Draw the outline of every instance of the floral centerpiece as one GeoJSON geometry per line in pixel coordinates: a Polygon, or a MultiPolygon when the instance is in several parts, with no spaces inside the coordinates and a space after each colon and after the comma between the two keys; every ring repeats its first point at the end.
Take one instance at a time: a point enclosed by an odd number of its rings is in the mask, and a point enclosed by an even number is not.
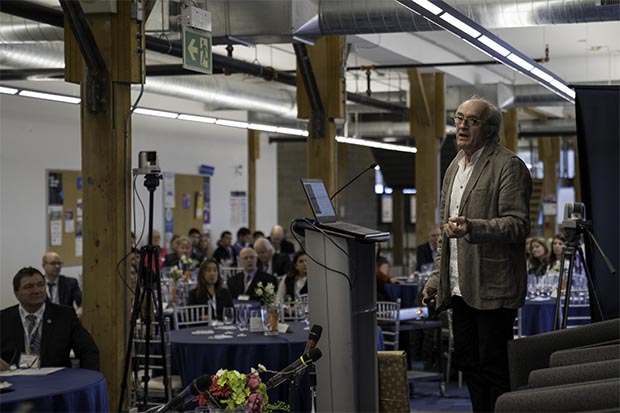
{"type": "Polygon", "coordinates": [[[262,312],[264,331],[264,335],[278,335],[278,307],[276,303],[276,293],[274,285],[268,282],[265,286],[262,282],[258,282],[257,286],[255,289],[255,293],[261,301],[262,305],[262,312]]]}
{"type": "Polygon", "coordinates": [[[183,271],[184,281],[189,284],[190,279],[191,271],[198,266],[198,261],[193,259],[192,258],[185,255],[182,255],[179,259],[179,266],[182,270],[183,271]]]}
{"type": "Polygon", "coordinates": [[[169,275],[170,281],[169,285],[170,291],[170,302],[177,304],[177,287],[178,283],[183,276],[183,271],[177,266],[173,266],[170,271],[169,275]]]}
{"type": "MultiPolygon", "coordinates": [[[[265,383],[262,382],[258,370],[252,368],[250,374],[242,374],[235,370],[226,370],[220,369],[215,375],[211,376],[211,384],[208,390],[198,395],[194,400],[201,406],[209,406],[216,410],[227,411],[241,411],[253,413],[263,413],[263,407],[267,405],[268,401],[267,389],[265,383]]],[[[263,366],[258,365],[261,367],[266,371],[263,366]]]]}

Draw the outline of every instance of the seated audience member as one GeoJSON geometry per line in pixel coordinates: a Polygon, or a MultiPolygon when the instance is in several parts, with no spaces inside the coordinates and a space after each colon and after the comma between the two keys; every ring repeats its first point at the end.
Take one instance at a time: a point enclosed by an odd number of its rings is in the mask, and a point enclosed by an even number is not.
{"type": "Polygon", "coordinates": [[[62,267],[62,262],[60,257],[57,253],[50,251],[45,254],[42,259],[42,263],[45,274],[47,286],[47,293],[48,301],[57,304],[73,307],[75,306],[78,317],[82,316],[82,293],[77,280],[60,274],[62,267]]]}
{"type": "MultiPolygon", "coordinates": [[[[13,279],[13,289],[19,304],[0,311],[0,351],[1,355],[0,370],[8,370],[11,364],[19,364],[22,353],[35,363],[40,361],[40,367],[71,367],[70,354],[72,349],[80,362],[80,368],[99,370],[99,352],[95,343],[88,331],[84,329],[72,308],[46,301],[46,281],[41,272],[32,266],[20,269],[13,279]]],[[[25,357],[20,361],[28,362],[25,357]]]]}
{"type": "Polygon", "coordinates": [[[213,257],[213,253],[214,253],[213,247],[210,241],[210,235],[206,233],[201,235],[200,246],[201,250],[204,254],[205,259],[209,259],[213,257]]]}
{"type": "Polygon", "coordinates": [[[197,262],[197,263],[201,263],[204,259],[205,255],[204,251],[200,248],[200,243],[202,235],[201,231],[195,228],[191,228],[188,232],[188,236],[190,240],[191,244],[191,258],[197,262]]]}
{"type": "Polygon", "coordinates": [[[158,246],[160,250],[159,255],[160,264],[159,262],[160,269],[162,267],[165,260],[166,255],[168,254],[168,250],[166,247],[162,247],[161,244],[161,234],[158,230],[154,229],[153,230],[152,237],[154,246],[158,246]]]}
{"type": "Polygon", "coordinates": [[[263,238],[258,240],[254,246],[254,249],[258,256],[258,261],[257,266],[259,270],[265,273],[278,276],[287,274],[291,269],[291,263],[288,254],[281,254],[275,253],[274,249],[270,242],[265,238],[263,238]]]}
{"type": "Polygon", "coordinates": [[[213,257],[220,265],[228,267],[237,267],[237,256],[232,246],[232,235],[230,231],[223,231],[217,244],[217,248],[214,252],[213,257]]]}
{"type": "Polygon", "coordinates": [[[530,243],[530,256],[527,262],[528,273],[533,274],[537,276],[544,276],[547,270],[548,256],[548,248],[546,242],[541,238],[533,238],[530,243]]]}
{"type": "Polygon", "coordinates": [[[163,266],[168,267],[178,266],[181,269],[183,265],[182,257],[191,258],[192,245],[189,238],[185,236],[179,236],[175,241],[173,245],[174,251],[168,254],[165,258],[163,266]]]}
{"type": "MultiPolygon", "coordinates": [[[[548,262],[548,273],[559,273],[564,248],[566,244],[566,238],[563,233],[559,233],[554,236],[548,262]]],[[[573,274],[585,274],[585,269],[582,261],[578,253],[575,250],[575,256],[573,274]]],[[[564,275],[566,275],[568,270],[569,261],[568,256],[564,264],[564,275]]]]}
{"type": "Polygon", "coordinates": [[[252,246],[252,237],[251,233],[249,229],[245,227],[241,227],[237,232],[237,239],[233,247],[236,256],[238,256],[243,248],[252,246]]]}
{"type": "Polygon", "coordinates": [[[421,244],[416,247],[416,271],[422,272],[423,265],[425,269],[432,268],[434,265],[434,261],[437,251],[439,241],[441,234],[441,230],[438,226],[434,226],[429,232],[429,240],[425,243],[421,244]]]}
{"type": "Polygon", "coordinates": [[[265,238],[265,234],[261,231],[259,230],[257,230],[253,232],[252,236],[253,242],[252,241],[253,245],[257,240],[261,238],[265,238]]]}
{"type": "Polygon", "coordinates": [[[389,263],[387,259],[382,256],[378,256],[376,260],[376,266],[377,288],[377,301],[389,301],[388,297],[385,291],[385,283],[398,283],[398,281],[393,279],[389,276],[389,263]]]}
{"type": "Polygon", "coordinates": [[[290,242],[286,240],[284,231],[283,227],[279,225],[275,225],[271,230],[270,235],[268,239],[277,253],[282,253],[292,255],[295,251],[294,245],[290,242]]]}
{"type": "Polygon", "coordinates": [[[191,291],[188,296],[187,305],[212,305],[212,313],[214,317],[221,321],[223,320],[223,307],[233,307],[233,300],[229,291],[223,287],[223,281],[220,276],[219,265],[214,259],[208,259],[201,264],[199,270],[197,280],[197,288],[191,291]]]}
{"type": "Polygon", "coordinates": [[[233,298],[237,299],[241,295],[247,295],[253,300],[261,300],[255,291],[258,282],[262,282],[263,286],[272,283],[275,291],[277,288],[277,278],[272,275],[262,272],[257,269],[257,252],[253,249],[246,246],[241,252],[239,257],[243,271],[236,274],[232,277],[228,279],[228,288],[233,298]]]}
{"type": "Polygon", "coordinates": [[[295,253],[292,264],[292,268],[282,280],[280,281],[277,292],[277,302],[283,302],[298,301],[300,295],[308,293],[307,284],[307,256],[302,250],[295,253]]]}

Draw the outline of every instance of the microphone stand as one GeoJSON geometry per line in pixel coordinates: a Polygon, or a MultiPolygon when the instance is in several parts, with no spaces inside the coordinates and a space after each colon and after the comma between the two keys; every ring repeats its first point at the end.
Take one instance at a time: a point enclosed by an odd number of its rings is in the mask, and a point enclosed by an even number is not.
{"type": "Polygon", "coordinates": [[[334,199],[337,195],[354,182],[362,175],[366,172],[371,169],[374,169],[377,165],[377,163],[374,163],[359,173],[353,178],[349,181],[343,186],[339,189],[330,197],[330,201],[334,199]]]}
{"type": "Polygon", "coordinates": [[[311,413],[317,412],[316,411],[317,394],[316,389],[317,385],[316,370],[315,365],[313,365],[309,367],[309,384],[311,396],[311,413]]]}

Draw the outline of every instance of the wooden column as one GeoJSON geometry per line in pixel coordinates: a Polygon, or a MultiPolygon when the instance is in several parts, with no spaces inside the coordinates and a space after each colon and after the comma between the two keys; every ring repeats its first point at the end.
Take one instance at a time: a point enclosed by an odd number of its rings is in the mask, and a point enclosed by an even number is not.
{"type": "Polygon", "coordinates": [[[410,69],[408,72],[410,84],[410,125],[411,135],[414,140],[417,151],[415,159],[416,215],[416,245],[428,240],[428,233],[437,223],[438,218],[439,178],[439,154],[441,141],[445,135],[445,75],[441,73],[422,74],[416,69],[410,69]]]}
{"type": "Polygon", "coordinates": [[[511,108],[503,113],[502,132],[500,142],[503,146],[515,153],[517,152],[517,112],[516,108],[511,108]]]}
{"type": "Polygon", "coordinates": [[[248,216],[248,222],[250,230],[252,231],[256,230],[256,206],[257,202],[256,197],[256,161],[260,156],[260,143],[259,139],[260,135],[260,131],[248,130],[248,216]]]}
{"type": "MultiPolygon", "coordinates": [[[[545,200],[551,200],[555,201],[557,206],[557,183],[559,156],[560,149],[559,138],[555,137],[544,137],[538,139],[538,145],[539,157],[543,164],[543,187],[542,191],[543,203],[543,209],[545,200]]],[[[556,215],[543,215],[543,234],[545,238],[552,238],[556,232],[556,215]]]]}
{"type": "MultiPolygon", "coordinates": [[[[336,172],[335,168],[336,156],[336,125],[332,119],[344,117],[345,90],[344,85],[344,78],[341,70],[343,57],[344,37],[340,36],[325,36],[318,40],[314,45],[307,48],[314,74],[325,111],[325,124],[323,136],[313,137],[314,127],[310,121],[310,135],[307,141],[307,158],[308,162],[307,177],[323,179],[329,193],[332,194],[336,188],[335,182],[336,172]]],[[[305,89],[298,69],[298,83],[297,88],[298,118],[311,118],[311,111],[305,89]]]]}
{"type": "Polygon", "coordinates": [[[404,196],[401,188],[393,188],[393,191],[391,195],[392,199],[392,221],[390,229],[392,244],[392,265],[397,266],[403,265],[404,247],[404,196]]]}
{"type": "MultiPolygon", "coordinates": [[[[119,399],[126,342],[127,315],[126,311],[127,291],[125,284],[117,272],[118,262],[125,263],[119,267],[129,283],[129,260],[126,255],[131,249],[129,233],[130,228],[131,138],[131,123],[129,117],[131,101],[130,85],[141,80],[140,62],[143,57],[137,51],[139,45],[143,43],[143,35],[139,31],[137,23],[130,17],[131,2],[118,1],[116,14],[100,14],[87,16],[91,29],[108,68],[107,100],[99,112],[90,112],[87,102],[88,91],[91,85],[77,44],[65,20],[65,75],[67,81],[81,83],[81,137],[83,213],[83,324],[92,335],[100,351],[101,369],[106,378],[110,408],[116,411],[119,399]]],[[[137,184],[142,186],[142,180],[138,179],[137,184]]]]}
{"type": "MultiPolygon", "coordinates": [[[[573,182],[575,194],[575,202],[582,202],[581,193],[582,195],[581,187],[580,174],[579,153],[578,149],[577,138],[575,137],[571,139],[572,145],[574,152],[574,178],[573,182]]],[[[588,213],[586,210],[586,214],[588,213]]]]}
{"type": "MultiPolygon", "coordinates": [[[[336,174],[335,191],[347,182],[346,166],[347,164],[346,160],[347,154],[347,144],[336,144],[336,153],[337,157],[336,168],[336,174]]],[[[342,218],[346,220],[346,211],[344,211],[344,215],[341,213],[343,212],[341,207],[345,204],[344,200],[346,199],[346,189],[333,199],[334,206],[337,212],[342,218]]]]}

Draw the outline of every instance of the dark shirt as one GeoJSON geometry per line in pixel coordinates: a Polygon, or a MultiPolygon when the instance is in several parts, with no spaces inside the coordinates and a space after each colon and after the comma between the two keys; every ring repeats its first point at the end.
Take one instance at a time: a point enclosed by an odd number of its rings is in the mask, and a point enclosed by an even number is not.
{"type": "MultiPolygon", "coordinates": [[[[233,299],[229,290],[225,288],[222,288],[216,291],[216,309],[215,313],[218,320],[223,321],[223,307],[234,307],[233,299]]],[[[198,297],[198,291],[199,290],[195,289],[190,291],[187,302],[187,305],[209,305],[210,296],[208,291],[206,296],[202,297],[198,297]]]]}
{"type": "Polygon", "coordinates": [[[275,276],[259,271],[255,273],[251,283],[246,292],[245,287],[245,274],[243,271],[236,274],[232,277],[228,279],[228,288],[233,298],[236,299],[239,295],[244,294],[249,295],[251,300],[255,300],[260,301],[260,297],[255,292],[258,282],[262,282],[263,286],[265,286],[269,283],[273,284],[274,288],[274,294],[277,290],[277,279],[275,276]]]}
{"type": "Polygon", "coordinates": [[[233,248],[229,247],[227,248],[223,246],[218,242],[218,246],[213,254],[213,258],[221,265],[223,260],[232,260],[232,264],[229,265],[236,268],[237,262],[236,257],[237,257],[233,248]]]}

